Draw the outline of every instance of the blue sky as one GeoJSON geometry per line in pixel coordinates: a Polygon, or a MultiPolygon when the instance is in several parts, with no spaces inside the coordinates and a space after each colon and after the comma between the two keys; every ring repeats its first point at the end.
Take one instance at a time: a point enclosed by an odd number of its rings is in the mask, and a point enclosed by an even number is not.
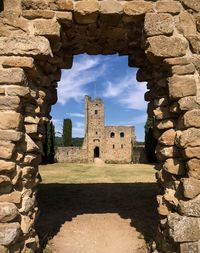
{"type": "Polygon", "coordinates": [[[61,80],[58,84],[58,100],[57,104],[53,106],[51,114],[57,133],[62,131],[63,118],[72,118],[73,127],[72,131],[73,137],[84,137],[84,96],[89,94],[93,99],[95,95],[102,98],[104,100],[105,108],[105,125],[134,125],[136,129],[136,138],[139,142],[144,140],[144,126],[147,116],[146,109],[147,105],[144,99],[144,94],[146,91],[146,84],[137,82],[136,79],[136,75],[137,69],[128,67],[128,60],[127,56],[110,55],[108,56],[90,56],[85,54],[75,56],[72,69],[66,70],[62,70],[62,75],[61,80]]]}

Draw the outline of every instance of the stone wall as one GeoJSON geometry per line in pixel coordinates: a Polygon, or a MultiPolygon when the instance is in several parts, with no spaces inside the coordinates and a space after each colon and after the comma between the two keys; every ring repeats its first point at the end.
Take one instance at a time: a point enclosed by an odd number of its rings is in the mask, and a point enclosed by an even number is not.
{"type": "Polygon", "coordinates": [[[199,77],[200,71],[200,0],[130,1],[120,1],[110,0],[96,1],[84,0],[80,1],[60,0],[4,0],[0,8],[0,124],[0,243],[0,252],[37,252],[38,246],[38,240],[34,228],[34,224],[38,210],[35,199],[37,188],[39,182],[38,171],[45,122],[49,121],[51,106],[57,99],[56,87],[61,75],[61,69],[72,67],[73,55],[81,53],[96,54],[110,54],[129,55],[129,66],[138,67],[137,79],[142,82],[147,81],[148,91],[145,95],[145,99],[149,101],[148,114],[155,119],[154,135],[158,139],[157,156],[159,162],[157,176],[161,191],[157,198],[159,206],[160,222],[158,230],[158,249],[163,252],[199,252],[200,229],[199,225],[200,215],[200,186],[199,182],[200,178],[200,81],[199,77]]]}
{"type": "Polygon", "coordinates": [[[72,162],[81,163],[87,163],[88,160],[87,155],[87,150],[80,147],[58,147],[57,149],[55,158],[57,162],[64,163],[64,162],[69,163],[74,163],[72,162]]]}
{"type": "Polygon", "coordinates": [[[134,146],[133,149],[133,153],[132,162],[135,164],[142,164],[149,163],[147,159],[145,148],[145,147],[141,145],[142,146],[134,146]]]}

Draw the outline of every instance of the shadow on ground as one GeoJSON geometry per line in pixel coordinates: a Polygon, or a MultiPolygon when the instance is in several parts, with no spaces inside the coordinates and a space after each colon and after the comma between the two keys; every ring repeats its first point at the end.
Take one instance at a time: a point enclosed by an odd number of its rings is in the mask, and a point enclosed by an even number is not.
{"type": "Polygon", "coordinates": [[[144,237],[147,242],[151,241],[155,236],[158,219],[156,208],[156,196],[158,191],[156,183],[96,183],[94,184],[41,184],[39,187],[38,198],[38,202],[40,213],[36,226],[37,233],[39,234],[40,240],[41,248],[45,248],[48,241],[56,235],[65,221],[70,221],[78,215],[85,214],[110,213],[118,213],[122,218],[127,219],[127,218],[131,219],[131,225],[135,227],[144,237]]]}

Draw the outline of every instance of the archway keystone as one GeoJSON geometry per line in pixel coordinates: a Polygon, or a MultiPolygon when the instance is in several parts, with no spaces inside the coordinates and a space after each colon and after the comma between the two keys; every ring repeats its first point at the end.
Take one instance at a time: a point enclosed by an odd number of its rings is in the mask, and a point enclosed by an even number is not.
{"type": "Polygon", "coordinates": [[[0,6],[0,158],[0,252],[37,252],[38,246],[38,240],[34,228],[34,224],[38,210],[35,200],[37,186],[39,182],[38,169],[45,123],[49,121],[51,105],[56,103],[57,95],[56,88],[61,76],[61,69],[72,67],[73,55],[82,53],[95,54],[111,54],[128,55],[130,67],[140,67],[136,78],[140,81],[147,81],[147,86],[149,90],[145,95],[145,100],[149,101],[148,114],[154,118],[154,133],[159,142],[156,151],[159,160],[157,176],[161,191],[158,197],[158,211],[160,215],[160,225],[158,229],[157,248],[163,252],[199,252],[200,228],[199,224],[200,216],[199,196],[200,192],[200,151],[200,101],[199,96],[200,88],[200,33],[199,18],[200,4],[199,0],[161,1],[144,1],[88,0],[78,1],[64,0],[60,1],[52,0],[4,0],[0,6]]]}

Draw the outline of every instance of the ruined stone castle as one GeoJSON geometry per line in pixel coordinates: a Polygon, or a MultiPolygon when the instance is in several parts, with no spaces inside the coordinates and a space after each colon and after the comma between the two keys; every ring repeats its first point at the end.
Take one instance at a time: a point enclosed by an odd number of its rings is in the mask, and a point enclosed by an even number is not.
{"type": "Polygon", "coordinates": [[[58,162],[93,162],[95,158],[99,158],[105,162],[110,163],[128,163],[132,162],[132,157],[133,147],[135,139],[134,131],[134,127],[130,126],[105,126],[104,119],[104,102],[99,98],[95,98],[93,101],[89,96],[85,96],[85,134],[84,141],[82,147],[59,147],[57,151],[56,158],[58,162]]]}

